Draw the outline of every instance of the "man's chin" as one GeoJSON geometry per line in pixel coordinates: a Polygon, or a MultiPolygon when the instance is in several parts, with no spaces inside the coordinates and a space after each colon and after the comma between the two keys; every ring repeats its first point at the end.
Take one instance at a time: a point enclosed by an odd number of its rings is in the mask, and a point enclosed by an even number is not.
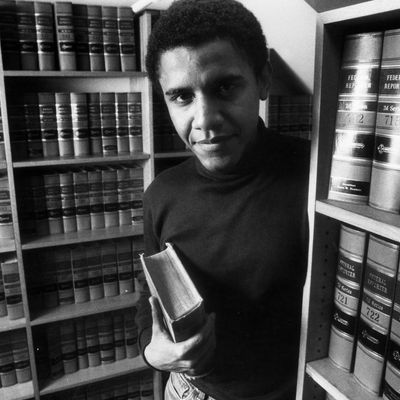
{"type": "Polygon", "coordinates": [[[219,157],[215,156],[216,157],[212,157],[204,158],[198,157],[201,163],[206,170],[212,173],[218,173],[222,174],[225,173],[229,173],[234,170],[237,163],[232,157],[227,156],[223,157],[219,157]]]}

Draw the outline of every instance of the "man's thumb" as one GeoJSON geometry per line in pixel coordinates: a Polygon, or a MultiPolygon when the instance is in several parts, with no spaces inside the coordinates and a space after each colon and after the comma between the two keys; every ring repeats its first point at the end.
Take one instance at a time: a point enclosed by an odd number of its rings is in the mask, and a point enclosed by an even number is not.
{"type": "Polygon", "coordinates": [[[153,325],[153,332],[156,330],[161,331],[165,331],[163,319],[162,311],[157,298],[153,296],[152,295],[149,299],[149,301],[151,306],[153,325]]]}

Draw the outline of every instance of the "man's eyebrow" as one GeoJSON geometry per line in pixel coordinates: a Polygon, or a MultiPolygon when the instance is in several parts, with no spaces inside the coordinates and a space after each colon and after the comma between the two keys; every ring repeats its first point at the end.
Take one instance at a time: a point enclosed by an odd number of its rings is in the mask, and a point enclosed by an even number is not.
{"type": "Polygon", "coordinates": [[[172,96],[186,92],[190,91],[189,90],[189,88],[174,88],[167,90],[165,93],[166,96],[172,96]]]}

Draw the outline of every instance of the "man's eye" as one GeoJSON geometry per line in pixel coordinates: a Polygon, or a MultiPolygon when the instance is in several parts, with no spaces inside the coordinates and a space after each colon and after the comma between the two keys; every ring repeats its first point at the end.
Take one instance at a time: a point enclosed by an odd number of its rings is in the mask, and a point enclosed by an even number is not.
{"type": "Polygon", "coordinates": [[[234,91],[236,87],[237,86],[233,83],[227,83],[225,84],[221,84],[218,89],[219,93],[223,96],[227,96],[231,95],[234,91]]]}
{"type": "Polygon", "coordinates": [[[193,97],[192,94],[188,93],[182,93],[171,96],[170,101],[171,101],[177,104],[181,104],[182,105],[187,104],[191,101],[193,97]]]}

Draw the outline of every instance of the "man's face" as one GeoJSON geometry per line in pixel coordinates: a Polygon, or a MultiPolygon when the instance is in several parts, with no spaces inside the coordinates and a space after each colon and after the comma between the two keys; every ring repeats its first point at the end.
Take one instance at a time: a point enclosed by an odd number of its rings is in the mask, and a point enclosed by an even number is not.
{"type": "Polygon", "coordinates": [[[227,40],[217,40],[198,47],[179,47],[166,51],[161,55],[159,67],[159,80],[172,121],[180,137],[198,158],[204,167],[211,172],[228,172],[238,163],[247,147],[254,141],[257,131],[259,100],[267,98],[268,73],[258,78],[244,56],[227,40]]]}

